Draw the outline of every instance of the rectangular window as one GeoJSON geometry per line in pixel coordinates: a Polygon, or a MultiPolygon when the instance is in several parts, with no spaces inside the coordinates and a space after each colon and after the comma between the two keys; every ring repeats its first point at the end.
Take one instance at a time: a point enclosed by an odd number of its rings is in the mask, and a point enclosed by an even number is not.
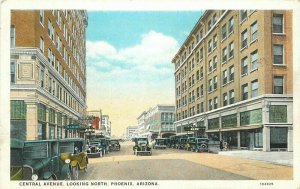
{"type": "Polygon", "coordinates": [[[240,22],[243,22],[247,17],[247,10],[240,10],[240,22]]]}
{"type": "Polygon", "coordinates": [[[198,86],[196,90],[197,94],[197,98],[201,97],[200,96],[200,88],[198,86]]]}
{"type": "Polygon", "coordinates": [[[209,87],[208,91],[211,92],[212,90],[212,79],[210,79],[209,82],[208,87],[209,85],[209,87]]]}
{"type": "Polygon", "coordinates": [[[212,99],[210,99],[209,102],[209,110],[212,110],[212,99]]]}
{"type": "Polygon", "coordinates": [[[276,94],[284,94],[283,91],[284,93],[283,88],[284,80],[283,76],[274,76],[273,85],[273,93],[276,94]]]}
{"type": "Polygon", "coordinates": [[[229,45],[229,58],[233,58],[234,56],[234,42],[232,41],[229,45]]]}
{"type": "Polygon", "coordinates": [[[272,27],[273,33],[282,33],[284,32],[283,21],[283,14],[273,14],[273,29],[272,27]]]}
{"type": "Polygon", "coordinates": [[[10,48],[14,48],[15,46],[15,27],[13,26],[11,26],[10,31],[10,48]]]}
{"type": "Polygon", "coordinates": [[[44,10],[40,10],[40,13],[39,20],[42,26],[44,25],[44,10]]]}
{"type": "Polygon", "coordinates": [[[285,105],[271,105],[269,108],[269,122],[272,123],[287,123],[287,106],[285,105]]]}
{"type": "Polygon", "coordinates": [[[262,109],[257,109],[255,110],[248,111],[242,112],[240,114],[240,124],[241,126],[257,124],[262,123],[262,109]]]}
{"type": "Polygon", "coordinates": [[[241,60],[242,68],[242,74],[241,72],[242,75],[247,74],[248,70],[248,64],[247,57],[245,57],[241,60]]]}
{"type": "Polygon", "coordinates": [[[227,36],[227,27],[225,23],[222,27],[222,40],[224,40],[227,36]]]}
{"type": "Polygon", "coordinates": [[[213,20],[213,24],[215,24],[217,21],[217,16],[218,15],[214,14],[212,20],[213,20]]]}
{"type": "Polygon", "coordinates": [[[251,27],[251,41],[253,41],[257,39],[258,27],[257,21],[254,21],[256,22],[252,24],[251,27]]]}
{"type": "Polygon", "coordinates": [[[218,89],[217,88],[217,76],[215,76],[214,79],[214,90],[218,89]]]}
{"type": "Polygon", "coordinates": [[[228,30],[229,35],[231,32],[233,32],[234,26],[234,19],[232,16],[229,21],[228,30]]]}
{"type": "Polygon", "coordinates": [[[208,52],[209,54],[212,50],[212,41],[210,39],[208,42],[208,52]]]}
{"type": "Polygon", "coordinates": [[[218,98],[216,96],[214,99],[214,109],[217,109],[218,107],[218,98]]]}
{"type": "Polygon", "coordinates": [[[214,35],[213,40],[213,48],[214,50],[217,46],[217,35],[218,34],[214,35]]]}
{"type": "Polygon", "coordinates": [[[219,129],[219,118],[217,117],[218,118],[208,119],[208,130],[217,129],[219,129]]]}
{"type": "Polygon", "coordinates": [[[216,69],[217,67],[217,56],[214,56],[213,61],[213,69],[216,69]]]}
{"type": "Polygon", "coordinates": [[[10,64],[10,80],[11,84],[15,84],[16,80],[16,63],[12,61],[10,64]]]}
{"type": "Polygon", "coordinates": [[[200,95],[203,96],[204,94],[204,88],[202,84],[200,87],[200,95]]]}
{"type": "Polygon", "coordinates": [[[227,82],[227,70],[224,70],[222,74],[223,78],[223,84],[224,86],[227,82]]]}
{"type": "Polygon", "coordinates": [[[255,80],[251,82],[251,86],[252,84],[251,88],[252,92],[251,90],[252,96],[253,97],[257,97],[258,95],[258,86],[259,88],[258,80],[255,80]]]}
{"type": "Polygon", "coordinates": [[[201,67],[200,70],[200,78],[203,78],[204,74],[203,71],[203,67],[201,67]]]}
{"type": "Polygon", "coordinates": [[[203,58],[203,48],[201,48],[200,51],[200,60],[204,59],[203,58]]]}
{"type": "Polygon", "coordinates": [[[237,127],[237,114],[230,114],[232,115],[223,116],[221,117],[222,127],[223,128],[228,128],[237,127]]]}
{"type": "Polygon", "coordinates": [[[42,89],[44,86],[44,69],[41,69],[40,72],[41,72],[40,75],[40,82],[42,89]]]}
{"type": "Polygon", "coordinates": [[[200,80],[200,74],[199,70],[197,70],[196,75],[196,79],[197,81],[200,80]]]}
{"type": "Polygon", "coordinates": [[[234,65],[233,65],[229,67],[229,81],[233,81],[234,79],[234,65]]]}
{"type": "Polygon", "coordinates": [[[225,47],[224,49],[223,47],[222,54],[222,63],[226,62],[227,60],[227,47],[225,47]]]}
{"type": "Polygon", "coordinates": [[[213,67],[212,62],[212,60],[209,60],[209,70],[207,71],[212,72],[213,67]]]}
{"type": "Polygon", "coordinates": [[[274,56],[273,60],[273,64],[275,64],[282,65],[283,63],[283,45],[277,44],[275,45],[273,45],[273,56],[274,56]]]}
{"type": "Polygon", "coordinates": [[[229,91],[229,103],[232,104],[235,102],[234,95],[234,90],[233,89],[229,91]]]}
{"type": "Polygon", "coordinates": [[[223,106],[227,106],[228,100],[227,93],[224,93],[223,96],[223,106]]]}
{"type": "Polygon", "coordinates": [[[256,70],[258,67],[258,51],[257,50],[251,53],[251,70],[256,70]]]}
{"type": "Polygon", "coordinates": [[[241,35],[241,49],[248,47],[247,46],[247,29],[243,31],[241,35]]]}
{"type": "Polygon", "coordinates": [[[208,22],[208,31],[211,29],[212,25],[212,21],[210,19],[208,22]]]}
{"type": "Polygon", "coordinates": [[[247,100],[248,98],[248,84],[244,84],[243,86],[242,84],[242,100],[247,100]]]}
{"type": "Polygon", "coordinates": [[[44,52],[44,41],[42,37],[40,37],[40,49],[43,54],[44,52]]]}

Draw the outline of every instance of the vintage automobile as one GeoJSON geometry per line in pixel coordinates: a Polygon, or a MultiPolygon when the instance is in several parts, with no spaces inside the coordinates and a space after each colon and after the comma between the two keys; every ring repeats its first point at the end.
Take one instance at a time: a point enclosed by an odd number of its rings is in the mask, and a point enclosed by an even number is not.
{"type": "Polygon", "coordinates": [[[10,150],[10,179],[13,180],[22,180],[22,164],[23,166],[22,152],[24,144],[24,141],[18,139],[12,138],[11,137],[10,150]]]}
{"type": "Polygon", "coordinates": [[[102,152],[103,150],[103,155],[105,154],[109,154],[110,150],[109,152],[109,142],[107,138],[96,138],[98,139],[94,138],[96,139],[92,140],[92,142],[97,142],[101,144],[102,152]]]}
{"type": "Polygon", "coordinates": [[[22,156],[23,158],[22,173],[21,180],[54,180],[61,179],[59,180],[71,179],[71,175],[69,166],[69,162],[62,161],[59,156],[59,144],[57,140],[37,140],[33,141],[25,141],[24,144],[22,156]]]}
{"type": "Polygon", "coordinates": [[[101,143],[99,142],[92,142],[88,144],[87,147],[87,155],[89,158],[96,157],[102,157],[104,152],[101,146],[101,143]]]}
{"type": "Polygon", "coordinates": [[[208,152],[209,150],[208,146],[209,140],[208,138],[196,138],[196,143],[194,148],[193,151],[200,152],[208,152]]]}
{"type": "Polygon", "coordinates": [[[166,138],[156,138],[155,141],[155,146],[154,144],[153,149],[166,149],[167,145],[166,144],[167,141],[166,138]]]}
{"type": "Polygon", "coordinates": [[[88,157],[85,149],[86,145],[84,139],[80,138],[65,138],[67,139],[63,139],[59,140],[60,159],[69,165],[70,175],[71,179],[73,180],[77,180],[79,176],[79,171],[83,171],[85,172],[87,171],[88,161],[88,157]]]}
{"type": "Polygon", "coordinates": [[[197,147],[195,147],[196,145],[196,138],[194,137],[188,137],[187,140],[185,148],[185,150],[192,151],[197,147]]]}
{"type": "Polygon", "coordinates": [[[179,149],[185,149],[185,145],[186,145],[187,138],[183,138],[183,137],[179,139],[178,148],[179,149]]]}
{"type": "Polygon", "coordinates": [[[171,148],[175,148],[175,144],[176,146],[175,141],[175,135],[171,136],[170,135],[169,140],[170,140],[169,145],[168,147],[171,148]]]}
{"type": "Polygon", "coordinates": [[[134,155],[140,155],[144,154],[148,155],[152,155],[151,146],[150,148],[148,138],[144,137],[138,137],[134,139],[135,143],[134,147],[133,148],[134,155]]]}
{"type": "Polygon", "coordinates": [[[121,147],[118,139],[110,139],[109,142],[109,150],[112,151],[120,151],[120,149],[121,147]]]}

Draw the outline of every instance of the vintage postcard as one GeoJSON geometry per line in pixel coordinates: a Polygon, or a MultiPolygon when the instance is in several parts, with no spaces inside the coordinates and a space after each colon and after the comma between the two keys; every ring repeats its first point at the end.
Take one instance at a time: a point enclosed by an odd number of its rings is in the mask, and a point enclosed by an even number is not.
{"type": "Polygon", "coordinates": [[[298,99],[299,62],[298,43],[300,30],[298,24],[300,3],[296,1],[230,1],[226,2],[186,1],[66,1],[44,1],[40,2],[7,0],[1,3],[1,15],[0,116],[1,187],[10,188],[173,188],[300,188],[298,163],[299,159],[298,99]]]}

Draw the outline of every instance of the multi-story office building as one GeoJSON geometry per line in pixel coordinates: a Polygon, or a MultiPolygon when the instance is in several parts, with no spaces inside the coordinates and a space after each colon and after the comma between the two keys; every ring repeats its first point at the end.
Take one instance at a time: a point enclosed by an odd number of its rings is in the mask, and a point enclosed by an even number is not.
{"type": "Polygon", "coordinates": [[[109,120],[109,116],[107,115],[102,115],[101,118],[101,129],[100,127],[101,132],[108,136],[111,136],[111,121],[109,120]]]}
{"type": "Polygon", "coordinates": [[[159,137],[166,137],[175,134],[175,128],[173,122],[174,124],[175,118],[175,106],[169,105],[158,105],[154,107],[149,109],[148,111],[144,111],[138,118],[138,134],[141,136],[146,136],[153,139],[159,137]]]}
{"type": "Polygon", "coordinates": [[[293,94],[292,29],[292,11],[282,10],[209,10],[204,12],[179,50],[171,61],[175,66],[176,98],[176,120],[175,124],[177,133],[185,133],[184,128],[190,125],[206,127],[205,131],[209,138],[216,141],[228,139],[233,147],[267,151],[280,149],[293,151],[293,94]]]}
{"type": "Polygon", "coordinates": [[[85,10],[38,10],[34,11],[11,11],[11,61],[10,61],[11,73],[11,135],[20,139],[34,140],[41,139],[49,139],[69,137],[76,137],[80,135],[81,119],[85,116],[86,108],[86,41],[87,14],[85,10]]]}
{"type": "Polygon", "coordinates": [[[126,134],[128,138],[131,138],[137,136],[137,126],[128,126],[126,129],[126,134]]]}

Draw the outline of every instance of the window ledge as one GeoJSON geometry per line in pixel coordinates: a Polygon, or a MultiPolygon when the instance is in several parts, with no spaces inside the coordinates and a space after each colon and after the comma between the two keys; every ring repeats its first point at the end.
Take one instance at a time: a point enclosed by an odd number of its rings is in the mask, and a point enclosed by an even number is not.
{"type": "Polygon", "coordinates": [[[222,44],[224,40],[225,41],[227,38],[227,36],[221,40],[221,42],[222,44]]]}
{"type": "Polygon", "coordinates": [[[218,48],[216,47],[214,47],[212,51],[212,52],[216,49],[218,48]]]}
{"type": "Polygon", "coordinates": [[[240,25],[244,23],[244,22],[248,20],[248,15],[247,17],[243,19],[240,23],[240,25]]]}
{"type": "Polygon", "coordinates": [[[259,40],[257,38],[253,40],[250,42],[250,46],[251,45],[259,40]]]}
{"type": "Polygon", "coordinates": [[[241,51],[240,52],[244,51],[243,50],[248,48],[248,45],[247,45],[239,50],[241,51]]]}
{"type": "Polygon", "coordinates": [[[258,71],[258,68],[256,68],[252,70],[249,72],[251,73],[255,71],[258,71]]]}
{"type": "Polygon", "coordinates": [[[234,58],[234,56],[230,56],[232,57],[229,57],[227,61],[229,61],[234,58]]]}
{"type": "Polygon", "coordinates": [[[222,61],[222,65],[226,64],[227,62],[227,60],[223,62],[222,61]]]}
{"type": "Polygon", "coordinates": [[[288,66],[285,64],[274,64],[273,62],[273,66],[284,67],[288,66]]]}
{"type": "Polygon", "coordinates": [[[234,33],[234,30],[233,30],[228,34],[227,38],[230,38],[228,37],[234,33]]]}
{"type": "Polygon", "coordinates": [[[226,83],[221,86],[224,87],[229,83],[227,81],[226,83]]]}
{"type": "Polygon", "coordinates": [[[231,81],[227,82],[227,86],[228,85],[234,82],[234,80],[229,80],[231,81]]]}
{"type": "Polygon", "coordinates": [[[249,74],[247,73],[243,74],[242,73],[241,77],[247,76],[249,74]]]}
{"type": "Polygon", "coordinates": [[[287,34],[285,33],[271,33],[274,35],[285,36],[287,34]]]}

